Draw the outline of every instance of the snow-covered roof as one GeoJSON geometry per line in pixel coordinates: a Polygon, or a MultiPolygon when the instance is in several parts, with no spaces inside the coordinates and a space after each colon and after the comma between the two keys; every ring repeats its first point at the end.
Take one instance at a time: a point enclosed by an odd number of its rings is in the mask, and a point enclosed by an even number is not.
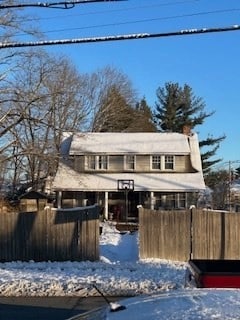
{"type": "Polygon", "coordinates": [[[73,135],[69,152],[70,155],[79,155],[88,153],[97,154],[101,153],[114,154],[123,154],[127,153],[142,154],[151,154],[155,153],[168,154],[190,154],[189,136],[178,133],[134,133],[108,133],[77,133],[73,135]]]}
{"type": "Polygon", "coordinates": [[[159,154],[190,155],[192,166],[196,171],[190,173],[163,172],[155,173],[151,172],[147,173],[107,173],[109,172],[80,173],[75,171],[64,162],[60,163],[58,170],[53,182],[53,189],[58,190],[91,191],[117,191],[117,184],[118,180],[134,180],[134,191],[149,191],[190,192],[205,189],[204,179],[202,173],[201,159],[199,150],[198,139],[196,134],[187,135],[178,133],[76,133],[70,137],[68,134],[63,142],[63,156],[67,155],[98,154],[125,154],[129,153],[138,154],[159,154]]]}
{"type": "Polygon", "coordinates": [[[199,144],[197,134],[192,134],[194,135],[189,136],[188,141],[189,141],[190,151],[190,156],[192,167],[196,169],[198,171],[202,171],[202,164],[200,152],[199,148],[199,144]]]}
{"type": "Polygon", "coordinates": [[[118,180],[134,180],[134,191],[156,191],[182,192],[192,192],[205,189],[204,179],[201,172],[187,173],[140,173],[102,173],[86,174],[78,173],[66,165],[61,163],[53,183],[53,187],[55,190],[84,191],[117,191],[117,184],[118,180]]]}

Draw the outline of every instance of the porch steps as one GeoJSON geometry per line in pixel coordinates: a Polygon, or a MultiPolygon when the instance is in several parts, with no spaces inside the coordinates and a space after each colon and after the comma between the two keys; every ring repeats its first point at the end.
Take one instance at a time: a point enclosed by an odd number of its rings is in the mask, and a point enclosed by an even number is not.
{"type": "Polygon", "coordinates": [[[120,231],[121,232],[133,232],[138,231],[138,222],[117,222],[116,225],[116,229],[120,231]]]}

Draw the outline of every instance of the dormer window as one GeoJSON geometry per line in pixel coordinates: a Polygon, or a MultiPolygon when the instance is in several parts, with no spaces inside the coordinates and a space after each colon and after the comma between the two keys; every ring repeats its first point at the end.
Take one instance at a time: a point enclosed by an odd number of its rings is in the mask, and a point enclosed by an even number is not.
{"type": "Polygon", "coordinates": [[[165,155],[165,170],[173,170],[174,168],[174,156],[170,155],[165,155]]]}
{"type": "Polygon", "coordinates": [[[86,156],[85,167],[88,170],[107,170],[108,168],[108,156],[106,155],[89,155],[91,156],[86,156]]]}
{"type": "Polygon", "coordinates": [[[97,169],[96,168],[95,156],[87,156],[87,169],[93,170],[97,169]]]}
{"type": "Polygon", "coordinates": [[[159,170],[164,171],[174,170],[175,163],[174,162],[175,157],[172,155],[152,155],[151,158],[151,169],[154,170],[159,170]]]}
{"type": "Polygon", "coordinates": [[[108,168],[108,157],[105,155],[99,155],[97,160],[98,160],[98,169],[101,170],[107,170],[108,168]]]}
{"type": "Polygon", "coordinates": [[[161,170],[161,156],[159,155],[153,155],[152,158],[152,164],[151,166],[153,170],[161,170]]]}
{"type": "Polygon", "coordinates": [[[136,156],[134,155],[126,155],[125,158],[125,169],[128,170],[135,170],[136,168],[136,156]]]}

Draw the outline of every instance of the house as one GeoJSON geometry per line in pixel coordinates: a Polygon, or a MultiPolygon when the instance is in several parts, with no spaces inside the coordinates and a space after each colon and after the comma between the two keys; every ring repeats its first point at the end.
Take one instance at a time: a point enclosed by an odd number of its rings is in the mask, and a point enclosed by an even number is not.
{"type": "Polygon", "coordinates": [[[136,218],[138,213],[137,206],[142,205],[147,208],[154,209],[174,209],[187,208],[191,205],[197,205],[199,191],[205,189],[201,163],[198,139],[197,135],[189,132],[185,133],[152,133],[76,133],[68,135],[62,142],[62,159],[53,182],[53,189],[57,196],[57,206],[62,208],[80,206],[97,203],[102,207],[105,218],[111,218],[129,220],[136,218]]]}

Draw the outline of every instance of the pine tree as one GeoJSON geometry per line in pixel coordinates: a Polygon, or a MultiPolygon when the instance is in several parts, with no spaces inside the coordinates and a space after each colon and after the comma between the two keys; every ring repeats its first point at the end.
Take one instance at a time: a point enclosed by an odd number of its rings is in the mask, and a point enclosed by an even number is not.
{"type": "Polygon", "coordinates": [[[240,167],[236,168],[235,171],[236,179],[239,179],[240,175],[240,167]]]}
{"type": "Polygon", "coordinates": [[[125,98],[121,93],[116,86],[112,85],[104,97],[102,101],[94,122],[93,129],[94,132],[119,132],[126,131],[132,121],[134,114],[134,109],[130,106],[128,104],[125,98]]]}
{"type": "Polygon", "coordinates": [[[144,96],[140,101],[136,103],[136,107],[134,112],[134,116],[131,123],[127,129],[128,132],[155,132],[157,131],[156,127],[154,123],[153,116],[151,109],[148,105],[144,96]]]}
{"type": "MultiPolygon", "coordinates": [[[[193,129],[197,126],[203,124],[206,119],[214,114],[214,112],[207,113],[204,111],[205,105],[203,99],[194,95],[192,88],[186,84],[182,87],[177,83],[167,82],[164,87],[159,87],[157,90],[157,99],[154,117],[155,122],[159,131],[164,132],[183,132],[183,129],[186,125],[193,129]]],[[[225,139],[225,135],[215,138],[209,136],[207,139],[199,142],[200,149],[201,148],[213,146],[210,150],[201,154],[202,160],[203,172],[205,173],[209,172],[211,166],[221,161],[222,159],[211,160],[209,159],[215,155],[221,141],[225,139]]]]}

